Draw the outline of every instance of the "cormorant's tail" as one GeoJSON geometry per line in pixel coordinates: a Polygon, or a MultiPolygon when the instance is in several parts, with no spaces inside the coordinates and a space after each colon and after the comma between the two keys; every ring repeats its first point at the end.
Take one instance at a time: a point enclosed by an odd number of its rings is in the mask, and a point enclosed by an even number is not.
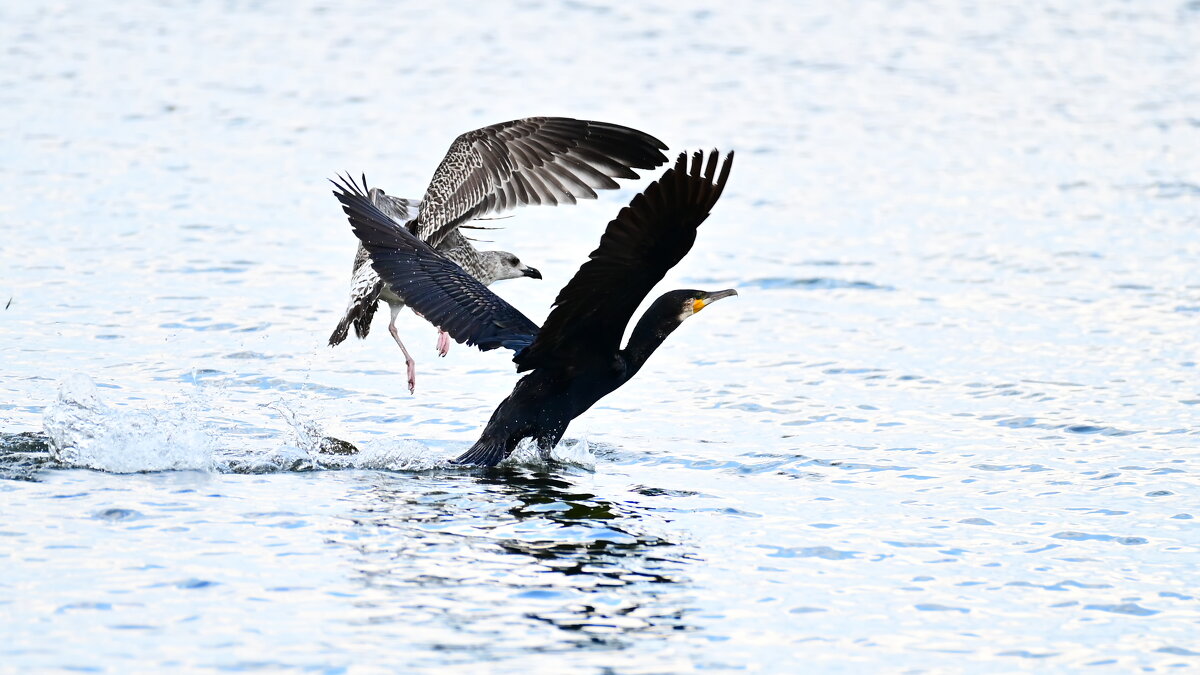
{"type": "Polygon", "coordinates": [[[377,308],[377,302],[358,303],[348,308],[346,313],[340,321],[328,341],[330,347],[337,346],[347,338],[350,326],[353,325],[357,338],[365,339],[369,333],[373,317],[377,308]]]}
{"type": "Polygon", "coordinates": [[[473,446],[460,456],[452,461],[456,464],[473,464],[483,466],[494,466],[506,458],[507,454],[507,443],[503,440],[490,437],[485,435],[476,442],[473,446]]]}

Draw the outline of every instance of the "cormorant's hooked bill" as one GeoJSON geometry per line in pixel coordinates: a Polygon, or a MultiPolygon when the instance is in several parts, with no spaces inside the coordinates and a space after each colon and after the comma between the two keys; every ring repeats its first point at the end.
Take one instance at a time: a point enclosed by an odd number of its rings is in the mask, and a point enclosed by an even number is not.
{"type": "Polygon", "coordinates": [[[727,297],[739,295],[735,289],[729,289],[710,293],[703,293],[693,301],[693,313],[697,312],[716,301],[727,297]]]}

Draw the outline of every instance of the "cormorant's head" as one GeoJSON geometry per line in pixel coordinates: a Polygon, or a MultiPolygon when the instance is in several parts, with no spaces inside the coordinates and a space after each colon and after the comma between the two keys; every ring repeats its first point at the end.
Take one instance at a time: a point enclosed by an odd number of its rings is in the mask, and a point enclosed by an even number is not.
{"type": "Polygon", "coordinates": [[[536,279],[542,279],[541,273],[535,268],[523,264],[518,257],[511,253],[503,251],[488,251],[483,254],[490,259],[495,268],[495,280],[511,279],[523,277],[528,277],[536,279]]]}
{"type": "Polygon", "coordinates": [[[688,318],[719,299],[737,295],[737,290],[731,289],[712,292],[690,289],[679,289],[665,293],[655,300],[639,320],[630,336],[626,351],[631,355],[634,372],[659,345],[688,318]]]}
{"type": "Polygon", "coordinates": [[[696,313],[708,305],[722,298],[739,295],[735,289],[729,289],[713,292],[709,292],[698,290],[685,289],[671,292],[678,295],[679,303],[679,317],[680,322],[696,313]]]}

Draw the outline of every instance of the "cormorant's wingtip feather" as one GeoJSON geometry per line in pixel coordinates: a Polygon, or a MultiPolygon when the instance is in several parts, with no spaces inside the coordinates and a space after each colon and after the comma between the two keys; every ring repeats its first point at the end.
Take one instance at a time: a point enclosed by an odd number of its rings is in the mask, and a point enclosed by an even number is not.
{"type": "Polygon", "coordinates": [[[720,153],[715,148],[708,153],[707,161],[704,168],[703,176],[706,182],[709,186],[713,186],[713,180],[716,175],[716,171],[717,163],[720,157],[720,153]]]}
{"type": "Polygon", "coordinates": [[[729,151],[726,156],[717,179],[717,196],[719,196],[723,190],[727,182],[733,161],[734,155],[734,151],[729,151]]]}

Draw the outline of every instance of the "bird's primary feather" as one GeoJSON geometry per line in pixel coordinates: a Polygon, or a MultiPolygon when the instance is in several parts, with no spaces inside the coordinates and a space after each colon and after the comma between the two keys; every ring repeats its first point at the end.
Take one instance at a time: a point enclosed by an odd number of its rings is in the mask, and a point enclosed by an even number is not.
{"type": "Polygon", "coordinates": [[[658,281],[686,255],[695,241],[697,227],[706,219],[723,190],[729,174],[734,154],[729,152],[717,173],[718,153],[711,153],[705,166],[701,152],[695,152],[689,169],[686,154],[680,154],[675,165],[633,199],[608,225],[599,245],[558,295],[553,309],[532,345],[514,358],[520,372],[559,361],[577,362],[593,353],[611,353],[620,348],[620,340],[633,313],[658,281]]]}
{"type": "Polygon", "coordinates": [[[432,178],[422,201],[422,212],[413,233],[436,248],[444,237],[467,221],[522,205],[574,203],[579,199],[595,199],[597,189],[617,189],[615,178],[637,178],[634,168],[649,169],[660,165],[667,160],[661,151],[667,147],[654,137],[632,128],[603,122],[550,117],[531,117],[493,125],[462,134],[454,141],[432,178]]]}

